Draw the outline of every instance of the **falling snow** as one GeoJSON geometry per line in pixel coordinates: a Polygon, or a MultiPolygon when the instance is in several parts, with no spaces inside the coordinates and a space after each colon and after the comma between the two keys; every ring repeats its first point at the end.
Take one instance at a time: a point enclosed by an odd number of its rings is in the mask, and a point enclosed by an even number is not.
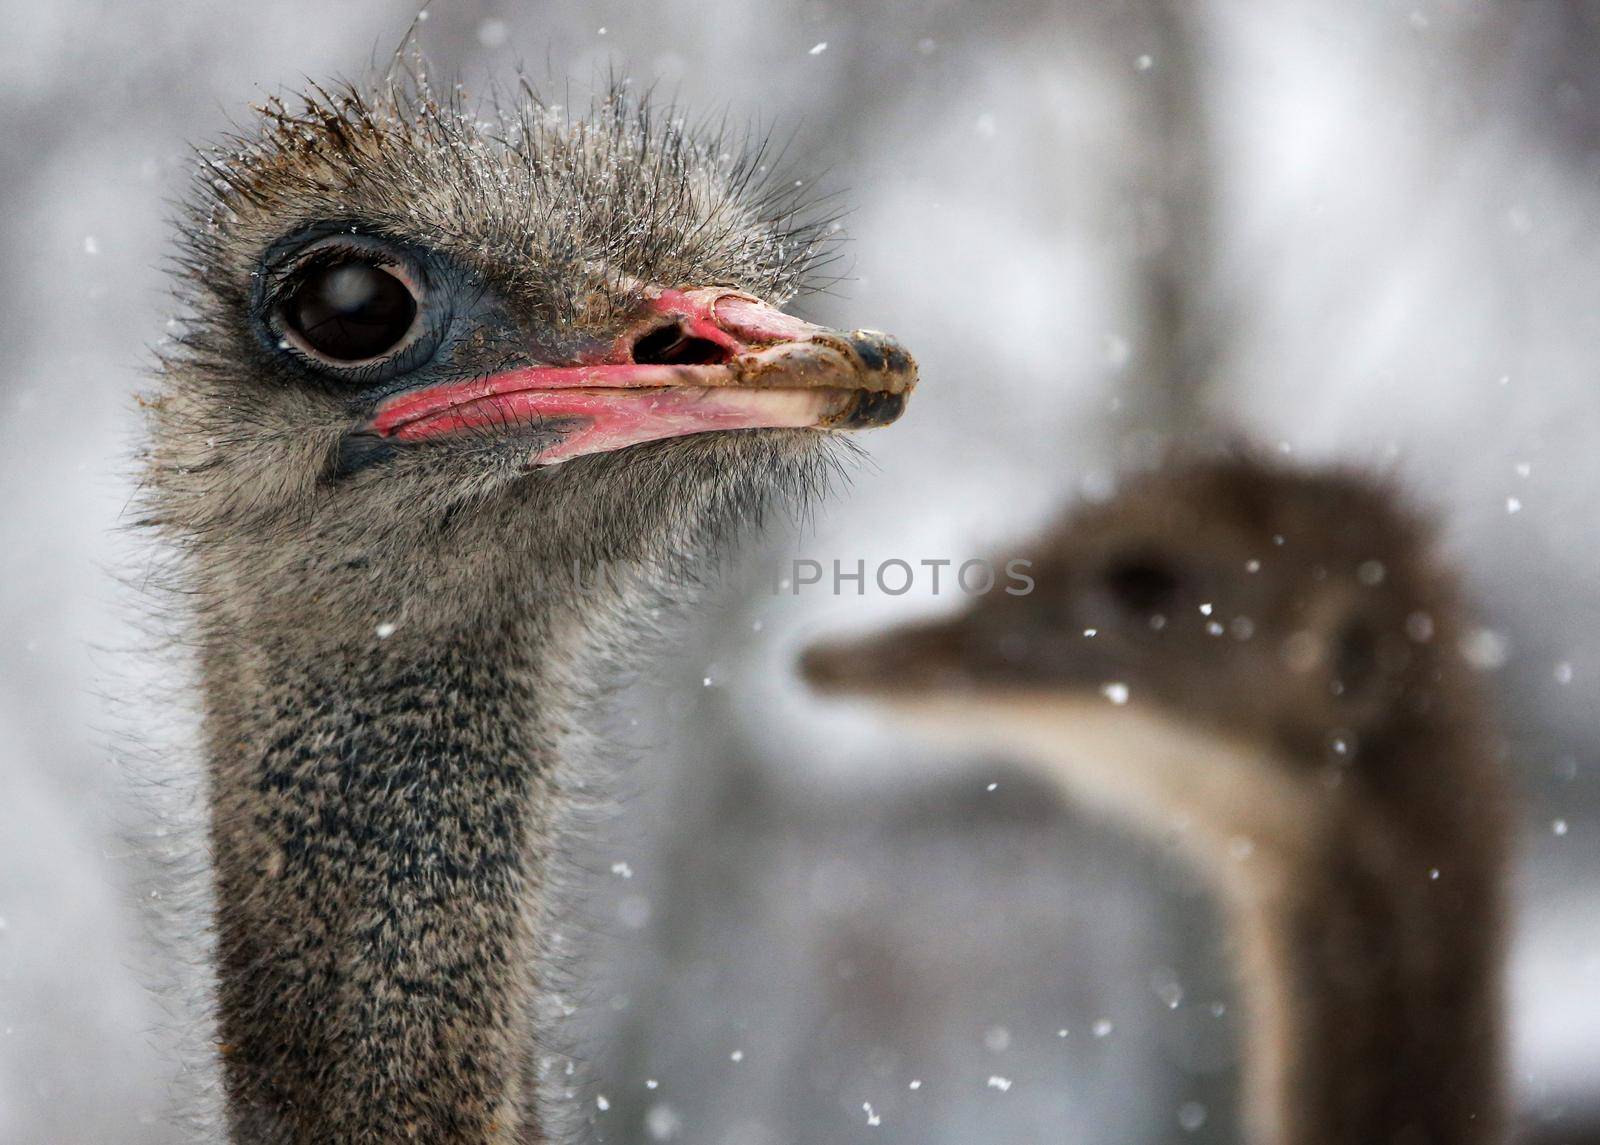
{"type": "Polygon", "coordinates": [[[656,1103],[647,1110],[645,1121],[646,1130],[652,1140],[661,1141],[675,1140],[682,1130],[682,1120],[673,1107],[664,1103],[656,1103]]]}
{"type": "Polygon", "coordinates": [[[1508,657],[1507,641],[1501,633],[1487,628],[1477,628],[1466,632],[1461,641],[1461,652],[1464,659],[1474,668],[1481,671],[1494,671],[1504,666],[1508,657]]]}
{"type": "Polygon", "coordinates": [[[1162,971],[1156,975],[1153,983],[1154,991],[1165,1007],[1170,1010],[1178,1009],[1182,1002],[1185,995],[1183,988],[1170,971],[1162,971]]]}

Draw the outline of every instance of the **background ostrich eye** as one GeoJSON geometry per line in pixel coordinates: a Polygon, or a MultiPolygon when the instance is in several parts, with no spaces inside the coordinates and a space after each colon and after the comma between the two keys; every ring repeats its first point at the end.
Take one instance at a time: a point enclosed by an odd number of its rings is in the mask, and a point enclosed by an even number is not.
{"type": "Polygon", "coordinates": [[[1352,620],[1345,625],[1338,638],[1333,667],[1335,678],[1342,686],[1346,694],[1358,693],[1373,677],[1378,665],[1378,639],[1372,628],[1362,620],[1352,620]]]}
{"type": "Polygon", "coordinates": [[[1158,557],[1137,556],[1124,558],[1113,562],[1103,573],[1104,584],[1112,599],[1122,608],[1131,613],[1146,614],[1157,612],[1170,607],[1178,594],[1180,583],[1178,576],[1169,565],[1158,557]]]}
{"type": "Polygon", "coordinates": [[[313,353],[335,362],[352,363],[379,357],[398,347],[411,331],[418,309],[417,298],[408,284],[388,268],[361,262],[347,262],[315,269],[302,280],[284,304],[282,312],[286,327],[313,353]]]}

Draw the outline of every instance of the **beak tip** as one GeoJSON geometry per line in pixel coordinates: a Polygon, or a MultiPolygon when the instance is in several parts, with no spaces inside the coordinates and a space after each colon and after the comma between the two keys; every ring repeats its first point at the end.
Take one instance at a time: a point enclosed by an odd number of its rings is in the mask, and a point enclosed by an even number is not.
{"type": "Polygon", "coordinates": [[[883,391],[862,390],[858,393],[850,404],[835,422],[833,428],[855,430],[881,427],[892,423],[900,417],[906,407],[907,395],[903,392],[894,393],[883,391]]]}
{"type": "Polygon", "coordinates": [[[909,352],[892,336],[876,330],[855,330],[846,337],[850,347],[868,370],[905,379],[907,388],[916,381],[916,364],[909,352]]]}

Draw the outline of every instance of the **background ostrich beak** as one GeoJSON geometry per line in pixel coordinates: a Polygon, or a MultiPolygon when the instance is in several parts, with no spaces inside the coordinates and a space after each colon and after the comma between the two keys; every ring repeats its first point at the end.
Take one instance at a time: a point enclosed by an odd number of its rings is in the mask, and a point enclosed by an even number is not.
{"type": "Polygon", "coordinates": [[[838,332],[800,320],[750,295],[724,288],[644,289],[648,315],[591,360],[531,367],[404,392],[387,399],[354,435],[388,444],[425,441],[485,430],[560,426],[564,436],[534,456],[533,465],[544,465],[649,441],[722,430],[773,428],[859,429],[888,424],[899,416],[918,375],[914,359],[889,335],[868,331],[838,332]]]}
{"type": "Polygon", "coordinates": [[[819,643],[804,650],[800,659],[800,674],[814,689],[826,694],[883,698],[959,689],[969,684],[966,617],[909,625],[870,636],[819,643]]]}
{"type": "Polygon", "coordinates": [[[891,703],[1024,688],[1047,680],[1049,689],[1059,694],[1096,695],[1127,666],[1115,642],[1085,635],[1078,629],[1059,634],[1014,611],[1022,606],[1009,598],[988,607],[972,606],[954,616],[913,623],[860,637],[823,641],[805,648],[799,658],[799,671],[804,681],[821,694],[891,703]]]}

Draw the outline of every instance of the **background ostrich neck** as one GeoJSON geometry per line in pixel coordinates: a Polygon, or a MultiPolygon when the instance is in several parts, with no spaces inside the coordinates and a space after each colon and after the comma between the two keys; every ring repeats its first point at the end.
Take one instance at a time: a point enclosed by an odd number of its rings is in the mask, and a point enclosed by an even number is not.
{"type": "Polygon", "coordinates": [[[1289,756],[1273,745],[1189,720],[1153,704],[1111,704],[1103,696],[1030,692],[893,700],[888,709],[916,734],[1007,752],[1091,810],[1109,814],[1155,838],[1174,838],[1218,884],[1240,946],[1240,983],[1249,1025],[1245,1035],[1245,1111],[1257,1145],[1475,1145],[1503,1140],[1503,1102],[1499,1044],[1504,864],[1508,829],[1505,780],[1487,752],[1492,736],[1480,723],[1484,705],[1470,684],[1456,681],[1442,688],[1456,703],[1437,703],[1431,718],[1362,751],[1331,787],[1321,761],[1289,756]]]}
{"type": "Polygon", "coordinates": [[[1370,822],[1342,807],[1303,849],[1257,852],[1241,863],[1235,854],[1228,898],[1241,948],[1241,987],[1248,1016],[1245,1106],[1254,1141],[1279,1145],[1391,1145],[1456,1145],[1504,1140],[1499,1051],[1499,841],[1493,829],[1452,839],[1370,822]]]}
{"type": "Polygon", "coordinates": [[[446,633],[319,634],[314,627],[253,644],[239,632],[213,633],[203,665],[212,782],[220,979],[220,1036],[233,1132],[240,1141],[534,1142],[543,1139],[535,1119],[533,1074],[535,966],[543,937],[538,905],[551,817],[553,742],[546,723],[554,692],[539,676],[540,628],[525,615],[503,621],[485,617],[446,633]]]}

